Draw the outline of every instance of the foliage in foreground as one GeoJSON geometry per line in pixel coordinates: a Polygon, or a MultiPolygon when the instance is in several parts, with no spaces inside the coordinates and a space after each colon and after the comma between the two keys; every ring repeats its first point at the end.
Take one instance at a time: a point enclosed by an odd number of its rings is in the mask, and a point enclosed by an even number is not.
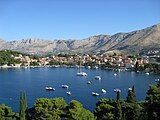
{"type": "Polygon", "coordinates": [[[116,100],[103,98],[96,103],[96,107],[93,113],[88,110],[85,109],[81,103],[75,100],[72,100],[68,105],[63,98],[55,98],[51,99],[45,98],[40,98],[35,101],[34,107],[27,109],[27,106],[25,94],[20,93],[20,111],[19,115],[12,112],[11,108],[7,106],[3,105],[5,104],[0,105],[0,120],[53,120],[59,120],[63,119],[70,120],[119,120],[159,120],[160,118],[160,82],[156,85],[158,86],[151,85],[148,91],[147,90],[147,95],[145,101],[142,101],[137,103],[136,100],[136,96],[135,91],[133,86],[132,89],[128,90],[128,96],[127,96],[125,101],[121,99],[120,92],[117,92],[117,98],[116,100]]]}
{"type": "Polygon", "coordinates": [[[18,116],[13,112],[12,112],[11,108],[3,104],[1,105],[0,106],[0,120],[17,120],[18,118],[18,116]]]}
{"type": "Polygon", "coordinates": [[[38,99],[37,99],[34,105],[34,107],[29,110],[30,118],[32,120],[60,120],[61,118],[69,120],[77,120],[75,119],[84,120],[94,120],[94,114],[89,111],[83,108],[82,104],[75,100],[72,100],[68,105],[63,98],[55,98],[51,99],[45,98],[40,98],[38,99]]]}

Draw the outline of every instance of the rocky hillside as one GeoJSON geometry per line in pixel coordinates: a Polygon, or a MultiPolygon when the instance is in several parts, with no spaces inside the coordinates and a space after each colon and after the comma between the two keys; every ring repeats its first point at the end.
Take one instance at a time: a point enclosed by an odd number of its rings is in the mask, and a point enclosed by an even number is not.
{"type": "Polygon", "coordinates": [[[88,53],[109,52],[115,52],[129,54],[138,54],[138,53],[143,51],[156,49],[160,49],[160,24],[158,24],[141,30],[137,30],[132,32],[126,33],[118,33],[114,35],[110,36],[111,35],[103,35],[93,36],[85,39],[79,40],[45,40],[34,38],[30,38],[19,40],[9,41],[5,41],[1,39],[0,40],[0,50],[5,49],[13,50],[25,53],[32,54],[37,54],[42,55],[46,54],[59,53],[88,53]]]}

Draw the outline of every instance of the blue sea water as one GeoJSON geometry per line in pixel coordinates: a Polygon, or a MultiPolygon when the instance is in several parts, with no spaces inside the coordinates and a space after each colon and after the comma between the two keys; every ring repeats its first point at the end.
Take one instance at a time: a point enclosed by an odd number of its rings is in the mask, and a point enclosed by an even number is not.
{"type": "Polygon", "coordinates": [[[20,91],[25,91],[27,96],[27,102],[29,107],[32,107],[36,98],[48,98],[63,97],[66,101],[68,103],[73,99],[77,100],[82,103],[85,108],[93,111],[95,107],[97,101],[103,98],[111,98],[115,99],[117,94],[113,92],[113,88],[119,88],[121,91],[121,96],[125,101],[128,91],[129,87],[135,86],[136,95],[138,101],[144,100],[146,96],[146,92],[149,88],[149,85],[156,85],[154,80],[160,77],[160,76],[153,74],[147,75],[144,73],[129,72],[127,71],[121,72],[117,72],[108,70],[96,69],[91,69],[83,68],[82,70],[89,75],[85,77],[77,76],[76,74],[78,70],[77,68],[69,68],[63,67],[55,68],[41,67],[39,68],[31,68],[23,69],[25,68],[15,69],[0,69],[0,104],[4,103],[5,104],[11,107],[13,111],[18,112],[19,110],[19,101],[20,91]],[[50,86],[55,88],[57,90],[50,92],[45,90],[45,86],[50,86]],[[70,85],[68,89],[65,89],[60,86],[64,84],[70,85]],[[101,96],[93,96],[92,93],[93,91],[98,92],[101,96]],[[100,80],[95,80],[95,75],[100,75],[102,79],[100,80]],[[101,90],[102,88],[106,89],[108,93],[102,93],[101,90]],[[67,91],[71,91],[72,95],[68,96],[66,93],[67,91]],[[91,81],[91,84],[87,84],[87,81],[91,81]],[[113,76],[115,72],[118,76],[113,76]]]}

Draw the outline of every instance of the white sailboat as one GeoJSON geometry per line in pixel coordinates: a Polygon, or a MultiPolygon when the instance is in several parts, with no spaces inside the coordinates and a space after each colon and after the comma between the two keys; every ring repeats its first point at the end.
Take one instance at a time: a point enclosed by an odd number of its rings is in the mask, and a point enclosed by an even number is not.
{"type": "Polygon", "coordinates": [[[77,74],[77,76],[87,76],[87,73],[81,71],[81,64],[80,62],[79,71],[77,74]]]}

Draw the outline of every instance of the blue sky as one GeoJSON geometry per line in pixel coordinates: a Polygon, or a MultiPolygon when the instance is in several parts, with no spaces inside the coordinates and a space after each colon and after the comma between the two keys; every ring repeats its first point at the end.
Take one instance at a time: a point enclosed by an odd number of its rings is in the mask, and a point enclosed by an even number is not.
{"type": "Polygon", "coordinates": [[[107,34],[112,35],[119,32],[129,32],[135,30],[140,29],[160,23],[160,0],[0,0],[0,38],[7,40],[15,40],[32,37],[36,38],[49,39],[53,40],[56,39],[79,39],[86,38],[90,36],[101,34],[107,34]]]}

